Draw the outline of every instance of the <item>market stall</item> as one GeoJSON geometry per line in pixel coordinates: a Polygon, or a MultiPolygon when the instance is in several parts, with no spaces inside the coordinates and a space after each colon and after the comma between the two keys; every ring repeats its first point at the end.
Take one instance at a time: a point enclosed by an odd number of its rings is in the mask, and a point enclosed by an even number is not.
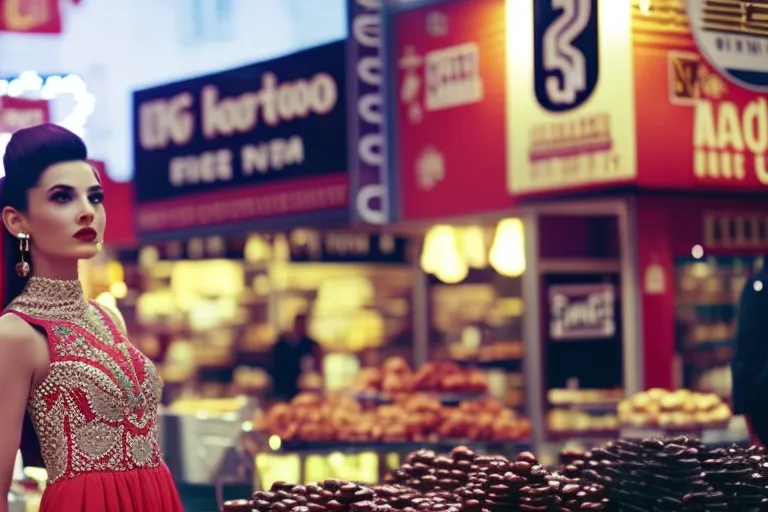
{"type": "Polygon", "coordinates": [[[389,59],[386,63],[388,119],[387,146],[390,168],[391,210],[395,230],[421,236],[419,271],[425,306],[414,340],[420,361],[454,360],[468,369],[482,370],[490,380],[489,394],[525,415],[523,322],[525,306],[522,287],[525,265],[523,224],[515,215],[515,201],[505,190],[506,146],[503,115],[487,115],[504,110],[506,81],[505,70],[507,57],[503,1],[487,0],[472,2],[393,2],[385,5],[384,20],[389,59]],[[470,144],[466,133],[484,133],[470,144]],[[461,65],[465,72],[452,74],[461,65]]]}
{"type": "MultiPolygon", "coordinates": [[[[576,14],[540,3],[451,1],[391,2],[386,9],[384,33],[392,50],[387,55],[388,148],[395,220],[403,226],[472,225],[514,215],[522,220],[523,255],[505,254],[503,261],[524,260],[518,288],[525,311],[519,324],[525,373],[525,412],[532,422],[534,443],[580,439],[611,439],[622,433],[621,402],[648,388],[681,389],[715,395],[727,403],[730,390],[727,367],[731,355],[736,299],[745,279],[761,265],[765,248],[765,205],[756,198],[765,188],[765,65],[752,58],[729,60],[727,49],[762,41],[748,30],[713,27],[697,1],[688,16],[683,2],[596,2],[580,14],[578,39],[561,40],[555,28],[576,14]],[[552,60],[549,46],[568,47],[577,60],[552,60]]],[[[442,273],[457,282],[472,282],[468,256],[444,258],[442,273]]],[[[446,254],[461,254],[461,244],[446,234],[446,254]]],[[[439,264],[425,268],[440,280],[439,264]]],[[[756,12],[749,11],[745,23],[755,23],[756,12]]]]}
{"type": "Polygon", "coordinates": [[[379,229],[387,212],[386,188],[381,181],[380,80],[376,80],[378,52],[378,7],[352,1],[349,38],[249,66],[138,91],[134,95],[134,148],[137,232],[142,246],[122,253],[127,290],[119,306],[131,323],[132,335],[160,366],[165,383],[167,442],[174,455],[168,460],[176,477],[187,483],[206,483],[219,479],[240,429],[239,418],[264,413],[276,397],[276,378],[284,370],[275,363],[274,345],[298,331],[320,347],[300,359],[299,390],[320,396],[347,387],[361,366],[381,365],[387,357],[398,357],[411,364],[414,314],[413,249],[409,237],[379,229]],[[204,439],[218,445],[199,450],[188,449],[197,434],[211,431],[204,439]],[[237,401],[241,395],[254,399],[243,405],[237,401]]]}

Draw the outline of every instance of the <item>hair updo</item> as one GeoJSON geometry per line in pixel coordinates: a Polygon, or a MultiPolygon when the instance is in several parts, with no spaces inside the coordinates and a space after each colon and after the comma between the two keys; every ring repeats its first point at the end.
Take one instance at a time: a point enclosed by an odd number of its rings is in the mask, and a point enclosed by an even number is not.
{"type": "MultiPolygon", "coordinates": [[[[13,134],[7,146],[3,161],[6,173],[2,183],[0,194],[0,211],[8,205],[21,212],[28,212],[28,191],[37,185],[42,174],[51,165],[70,161],[87,160],[87,149],[82,139],[70,131],[58,125],[48,123],[20,130],[13,134]]],[[[16,274],[15,265],[20,258],[18,242],[6,229],[3,236],[4,255],[3,274],[3,307],[7,306],[23,289],[25,281],[16,274]]]]}

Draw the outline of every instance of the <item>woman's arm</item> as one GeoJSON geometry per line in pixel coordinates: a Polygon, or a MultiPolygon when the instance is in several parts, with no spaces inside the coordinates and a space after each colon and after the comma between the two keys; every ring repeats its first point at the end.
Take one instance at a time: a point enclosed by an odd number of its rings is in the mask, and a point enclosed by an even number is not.
{"type": "Polygon", "coordinates": [[[25,411],[36,368],[42,365],[40,357],[48,358],[45,345],[41,342],[39,334],[20,318],[10,313],[0,317],[0,494],[0,512],[8,512],[7,497],[12,481],[16,459],[20,444],[25,411]]]}

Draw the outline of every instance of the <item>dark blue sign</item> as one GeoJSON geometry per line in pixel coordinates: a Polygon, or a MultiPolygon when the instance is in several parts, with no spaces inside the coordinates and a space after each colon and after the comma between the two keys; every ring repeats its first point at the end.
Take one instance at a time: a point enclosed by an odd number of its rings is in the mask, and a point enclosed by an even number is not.
{"type": "MultiPolygon", "coordinates": [[[[293,183],[295,178],[318,178],[347,172],[347,130],[345,60],[345,41],[339,41],[265,62],[144,90],[134,93],[134,158],[137,201],[139,205],[206,192],[230,190],[286,182],[293,183]]],[[[239,218],[235,212],[229,217],[209,212],[193,212],[199,216],[204,215],[220,219],[239,218]]],[[[257,205],[263,212],[271,205],[257,205]]]]}
{"type": "Polygon", "coordinates": [[[534,16],[534,86],[537,99],[542,108],[552,112],[562,112],[578,108],[590,98],[596,87],[599,76],[599,45],[598,0],[528,0],[533,2],[534,16]]]}
{"type": "Polygon", "coordinates": [[[378,263],[407,264],[408,239],[387,234],[373,235],[365,233],[343,232],[318,232],[312,234],[300,243],[290,242],[290,261],[295,262],[357,263],[378,263]]]}
{"type": "Polygon", "coordinates": [[[350,199],[352,213],[355,219],[370,224],[383,224],[387,222],[386,202],[387,190],[382,176],[385,154],[383,128],[383,101],[382,84],[383,78],[381,0],[347,0],[348,31],[347,46],[347,64],[349,84],[349,161],[351,190],[350,199]]]}

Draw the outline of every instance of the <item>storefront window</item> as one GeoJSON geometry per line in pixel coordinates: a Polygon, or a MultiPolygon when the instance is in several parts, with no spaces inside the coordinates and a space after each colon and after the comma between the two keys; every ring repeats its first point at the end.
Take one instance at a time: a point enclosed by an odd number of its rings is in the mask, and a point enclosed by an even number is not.
{"type": "Polygon", "coordinates": [[[729,257],[721,256],[698,259],[691,257],[677,259],[675,281],[676,311],[676,346],[680,362],[682,387],[703,392],[713,392],[725,399],[731,396],[731,375],[730,364],[732,359],[739,297],[747,278],[762,267],[764,258],[755,256],[739,257],[729,257]]]}
{"type": "Polygon", "coordinates": [[[408,241],[403,238],[356,233],[295,230],[290,233],[231,238],[197,239],[145,247],[132,258],[125,253],[127,273],[138,269],[130,284],[137,291],[121,301],[121,308],[136,324],[136,335],[144,350],[162,364],[166,383],[177,383],[195,395],[219,397],[243,393],[266,397],[270,389],[271,348],[281,334],[291,330],[297,317],[306,316],[307,334],[322,346],[323,361],[314,361],[301,378],[302,390],[338,389],[348,386],[361,366],[378,364],[394,354],[411,362],[412,346],[411,318],[412,266],[406,262],[408,241]],[[322,368],[328,377],[323,380],[318,373],[322,368]]]}
{"type": "Polygon", "coordinates": [[[437,277],[431,277],[429,283],[429,297],[431,326],[429,357],[435,360],[454,360],[466,366],[482,368],[488,374],[490,391],[510,407],[522,407],[524,402],[522,368],[523,352],[522,319],[524,311],[521,288],[521,279],[501,276],[493,269],[489,267],[482,269],[472,269],[461,283],[453,284],[442,283],[437,277]]]}

